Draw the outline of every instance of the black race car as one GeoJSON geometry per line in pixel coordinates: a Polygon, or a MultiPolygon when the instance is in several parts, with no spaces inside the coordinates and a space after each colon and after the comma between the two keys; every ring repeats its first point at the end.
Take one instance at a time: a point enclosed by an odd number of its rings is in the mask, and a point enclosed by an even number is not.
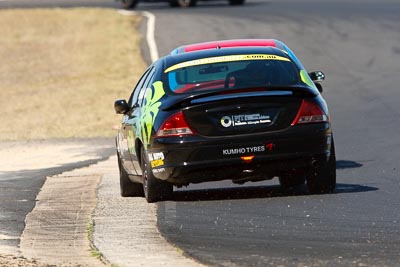
{"type": "MultiPolygon", "coordinates": [[[[169,2],[170,6],[173,7],[191,7],[196,6],[196,5],[199,0],[142,0],[140,1],[151,2],[169,2]]],[[[134,9],[140,0],[119,0],[121,4],[122,7],[126,9],[134,9]]],[[[230,5],[243,5],[245,1],[246,0],[228,0],[230,5]]],[[[209,0],[200,0],[203,1],[211,1],[209,0]]]]}
{"type": "Polygon", "coordinates": [[[321,71],[308,73],[290,49],[279,40],[229,40],[196,44],[179,47],[166,56],[153,63],[145,72],[134,89],[128,101],[119,99],[114,103],[117,114],[123,114],[122,125],[116,139],[122,196],[145,196],[148,202],[169,199],[173,192],[173,186],[185,186],[189,184],[228,179],[240,184],[250,181],[257,181],[278,178],[282,187],[287,190],[305,183],[310,193],[329,193],[335,189],[336,181],[334,142],[327,105],[321,95],[322,87],[318,82],[325,78],[321,71]]]}

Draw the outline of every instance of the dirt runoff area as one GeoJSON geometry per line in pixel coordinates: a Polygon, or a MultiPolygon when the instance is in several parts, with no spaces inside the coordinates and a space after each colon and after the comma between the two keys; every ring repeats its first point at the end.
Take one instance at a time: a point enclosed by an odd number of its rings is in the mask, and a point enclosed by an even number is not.
{"type": "Polygon", "coordinates": [[[37,8],[33,9],[0,9],[0,30],[1,34],[0,57],[5,64],[0,64],[0,87],[1,93],[0,104],[2,108],[0,119],[2,126],[0,133],[0,140],[28,140],[83,137],[111,137],[114,133],[112,126],[119,123],[121,117],[115,115],[113,104],[116,99],[128,98],[133,86],[146,68],[140,52],[141,37],[136,29],[141,20],[141,16],[123,16],[114,9],[96,8],[37,8]]]}
{"type": "Polygon", "coordinates": [[[56,265],[52,265],[44,264],[40,263],[35,260],[29,260],[21,256],[5,255],[1,255],[0,253],[0,266],[2,266],[7,267],[5,266],[14,267],[52,267],[56,265]]]}
{"type": "Polygon", "coordinates": [[[147,204],[144,198],[122,198],[119,193],[119,185],[117,161],[112,139],[81,139],[77,140],[61,140],[0,143],[0,201],[0,210],[0,266],[26,266],[31,267],[66,266],[169,266],[177,267],[204,266],[184,256],[182,252],[167,242],[160,234],[157,227],[157,204],[147,204]],[[42,179],[34,194],[24,186],[24,179],[42,179]],[[2,236],[16,236],[16,242],[9,242],[2,240],[2,236]],[[24,203],[31,203],[32,209],[21,212],[24,203]],[[16,226],[23,224],[22,229],[16,226]],[[32,194],[31,197],[23,194],[32,194]],[[15,196],[14,202],[11,196],[15,196]]]}

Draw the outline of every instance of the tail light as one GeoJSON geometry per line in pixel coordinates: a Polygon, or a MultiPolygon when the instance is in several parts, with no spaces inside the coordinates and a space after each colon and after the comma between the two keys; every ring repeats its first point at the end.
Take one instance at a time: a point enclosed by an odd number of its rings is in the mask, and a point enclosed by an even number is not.
{"type": "Polygon", "coordinates": [[[160,128],[156,133],[156,137],[167,137],[174,136],[191,135],[194,133],[193,132],[188,125],[185,119],[182,111],[179,112],[167,118],[160,128]]]}
{"type": "Polygon", "coordinates": [[[297,115],[291,124],[292,125],[312,123],[324,122],[328,122],[328,118],[324,111],[315,103],[308,100],[303,100],[297,115]]]}
{"type": "Polygon", "coordinates": [[[249,164],[250,163],[251,163],[255,156],[253,155],[249,156],[242,156],[241,158],[244,162],[249,164]]]}

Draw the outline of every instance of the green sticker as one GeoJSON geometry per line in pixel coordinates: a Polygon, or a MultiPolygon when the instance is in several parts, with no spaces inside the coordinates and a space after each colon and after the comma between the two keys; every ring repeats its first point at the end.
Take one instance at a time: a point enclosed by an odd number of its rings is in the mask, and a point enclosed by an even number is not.
{"type": "Polygon", "coordinates": [[[159,107],[162,105],[160,99],[166,94],[163,87],[163,83],[160,81],[156,81],[158,82],[153,83],[152,87],[147,91],[142,109],[142,113],[140,118],[141,124],[141,128],[144,145],[146,146],[149,144],[154,123],[154,122],[159,111],[159,107]]]}
{"type": "Polygon", "coordinates": [[[314,83],[311,79],[308,74],[305,70],[301,70],[300,73],[301,78],[302,82],[303,82],[309,86],[315,89],[317,89],[314,83]]]}

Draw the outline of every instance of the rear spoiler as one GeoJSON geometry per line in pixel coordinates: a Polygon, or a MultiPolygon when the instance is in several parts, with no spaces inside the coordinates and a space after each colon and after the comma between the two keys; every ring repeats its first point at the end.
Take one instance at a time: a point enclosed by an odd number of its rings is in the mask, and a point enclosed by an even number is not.
{"type": "Polygon", "coordinates": [[[216,91],[194,95],[183,95],[170,101],[164,102],[160,108],[165,111],[172,110],[172,109],[186,107],[195,104],[199,104],[223,100],[240,98],[255,97],[273,97],[296,96],[296,95],[313,97],[317,95],[315,91],[305,86],[275,86],[273,87],[257,88],[235,89],[216,91]]]}

